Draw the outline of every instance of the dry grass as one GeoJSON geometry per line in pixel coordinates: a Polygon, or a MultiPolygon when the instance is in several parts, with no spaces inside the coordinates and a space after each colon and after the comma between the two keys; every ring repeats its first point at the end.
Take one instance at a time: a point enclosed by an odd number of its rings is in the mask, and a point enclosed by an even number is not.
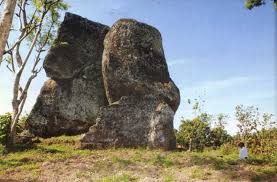
{"type": "Polygon", "coordinates": [[[0,181],[9,181],[13,182],[30,181],[57,181],[61,182],[76,181],[88,182],[95,181],[99,182],[134,181],[163,181],[167,182],[176,181],[220,181],[224,182],[231,181],[277,181],[277,166],[263,161],[257,162],[253,158],[246,162],[236,161],[237,155],[235,152],[223,156],[220,150],[214,150],[198,153],[179,152],[175,151],[170,152],[158,150],[150,150],[142,148],[136,149],[119,149],[97,150],[84,150],[78,149],[78,137],[63,137],[65,136],[43,140],[35,146],[11,153],[0,155],[0,181]]]}

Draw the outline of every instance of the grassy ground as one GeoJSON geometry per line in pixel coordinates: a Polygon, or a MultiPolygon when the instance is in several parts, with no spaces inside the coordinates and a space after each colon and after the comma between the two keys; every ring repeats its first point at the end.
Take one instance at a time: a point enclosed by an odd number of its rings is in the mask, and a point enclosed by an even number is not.
{"type": "Polygon", "coordinates": [[[231,181],[277,181],[277,166],[266,161],[251,158],[247,161],[242,162],[237,160],[238,153],[234,152],[224,156],[220,150],[211,150],[200,153],[176,152],[168,152],[159,150],[135,149],[120,149],[98,150],[84,150],[78,149],[78,137],[66,137],[62,137],[52,138],[43,140],[35,146],[24,150],[6,154],[0,154],[0,181],[10,182],[33,181],[52,181],[63,182],[85,181],[108,182],[143,181],[147,182],[156,181],[163,181],[167,182],[174,181],[220,181],[224,182],[231,181]]]}

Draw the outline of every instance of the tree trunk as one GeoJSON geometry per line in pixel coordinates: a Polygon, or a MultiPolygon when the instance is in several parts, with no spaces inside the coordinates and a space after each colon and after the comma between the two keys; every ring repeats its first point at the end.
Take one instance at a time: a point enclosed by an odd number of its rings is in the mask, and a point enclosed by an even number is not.
{"type": "Polygon", "coordinates": [[[189,144],[189,150],[191,153],[192,149],[192,139],[190,139],[189,144]]]}
{"type": "Polygon", "coordinates": [[[9,138],[9,143],[12,147],[15,144],[16,140],[16,124],[18,120],[17,117],[19,110],[19,101],[17,100],[13,100],[12,103],[13,110],[12,117],[11,125],[10,129],[9,138]]]}
{"type": "Polygon", "coordinates": [[[16,5],[16,0],[4,0],[5,5],[4,9],[0,22],[0,65],[1,63],[3,58],[3,54],[5,49],[6,44],[9,34],[12,23],[12,19],[13,19],[14,12],[16,5]]]}

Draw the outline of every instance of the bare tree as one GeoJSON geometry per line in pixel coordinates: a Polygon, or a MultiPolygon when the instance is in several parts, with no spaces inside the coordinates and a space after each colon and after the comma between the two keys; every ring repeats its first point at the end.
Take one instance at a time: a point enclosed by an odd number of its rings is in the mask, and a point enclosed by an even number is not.
{"type": "Polygon", "coordinates": [[[7,42],[7,48],[4,52],[6,55],[7,68],[14,74],[15,78],[13,84],[13,89],[12,106],[13,110],[12,115],[12,121],[10,131],[10,145],[13,145],[16,141],[16,126],[18,122],[26,101],[28,91],[33,80],[38,74],[41,71],[42,67],[40,63],[44,52],[48,49],[53,40],[57,25],[58,25],[59,11],[67,9],[67,5],[61,0],[34,0],[30,2],[27,0],[18,0],[17,5],[17,10],[15,14],[19,23],[18,28],[14,30],[16,33],[17,37],[16,41],[11,44],[7,42]],[[22,85],[22,77],[24,70],[26,75],[26,64],[31,65],[30,73],[28,74],[26,83],[22,85]],[[21,52],[21,48],[27,50],[24,56],[21,52]]]}
{"type": "Polygon", "coordinates": [[[0,64],[1,64],[5,47],[6,45],[12,23],[14,13],[16,5],[16,0],[2,0],[1,2],[1,6],[3,2],[4,4],[4,8],[2,16],[1,14],[0,27],[0,64]]]}

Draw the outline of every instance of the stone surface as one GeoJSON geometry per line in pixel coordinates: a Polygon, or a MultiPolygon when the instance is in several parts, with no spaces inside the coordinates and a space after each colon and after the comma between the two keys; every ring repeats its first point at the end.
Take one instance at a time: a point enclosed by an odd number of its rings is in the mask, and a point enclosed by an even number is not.
{"type": "Polygon", "coordinates": [[[66,79],[71,79],[77,76],[83,70],[88,66],[94,64],[93,68],[96,73],[92,73],[92,77],[98,77],[102,74],[97,70],[101,69],[101,63],[103,51],[103,41],[107,32],[110,28],[105,25],[91,21],[76,15],[70,13],[66,13],[64,20],[59,28],[58,35],[53,45],[49,51],[45,59],[43,66],[46,72],[47,76],[55,80],[66,79]]]}
{"type": "Polygon", "coordinates": [[[173,122],[174,114],[179,105],[180,99],[179,90],[171,79],[168,70],[163,50],[161,36],[158,30],[148,25],[129,19],[122,19],[115,23],[107,34],[104,41],[104,48],[102,64],[102,69],[104,84],[106,95],[110,105],[102,107],[96,120],[96,124],[91,127],[81,140],[82,147],[87,148],[127,147],[133,147],[146,146],[155,148],[172,149],[176,148],[176,140],[173,128],[173,122]]]}
{"type": "Polygon", "coordinates": [[[155,148],[174,149],[176,144],[175,135],[173,129],[173,123],[174,111],[165,103],[161,103],[160,100],[153,96],[149,96],[137,97],[133,96],[123,97],[118,101],[108,106],[101,108],[95,125],[90,128],[89,132],[85,134],[81,140],[81,144],[83,148],[88,148],[131,147],[140,147],[147,146],[155,148]]]}
{"type": "Polygon", "coordinates": [[[37,136],[46,137],[56,136],[64,134],[71,135],[85,133],[81,140],[81,147],[88,148],[129,147],[149,147],[154,148],[173,149],[177,146],[173,126],[173,119],[180,102],[179,90],[171,79],[168,70],[163,50],[161,36],[158,30],[151,26],[129,19],[122,19],[115,23],[111,29],[104,25],[90,21],[79,16],[67,13],[59,31],[58,36],[45,59],[44,66],[47,76],[52,78],[46,81],[36,102],[27,120],[29,131],[37,136]]]}
{"type": "Polygon", "coordinates": [[[149,94],[155,95],[167,103],[175,112],[179,106],[180,98],[179,91],[170,77],[163,50],[161,36],[158,30],[151,26],[129,19],[121,19],[114,24],[106,36],[104,43],[104,50],[102,64],[103,79],[107,98],[110,104],[118,100],[123,96],[137,96],[149,94]]]}
{"type": "Polygon", "coordinates": [[[46,137],[56,136],[64,134],[71,135],[83,133],[87,131],[91,125],[95,124],[95,119],[101,106],[107,105],[107,100],[105,94],[102,77],[101,69],[101,65],[103,49],[103,40],[110,27],[97,23],[93,22],[74,14],[66,13],[64,20],[58,32],[58,36],[45,59],[44,66],[46,73],[51,79],[46,81],[27,120],[28,129],[37,136],[46,137]]]}

